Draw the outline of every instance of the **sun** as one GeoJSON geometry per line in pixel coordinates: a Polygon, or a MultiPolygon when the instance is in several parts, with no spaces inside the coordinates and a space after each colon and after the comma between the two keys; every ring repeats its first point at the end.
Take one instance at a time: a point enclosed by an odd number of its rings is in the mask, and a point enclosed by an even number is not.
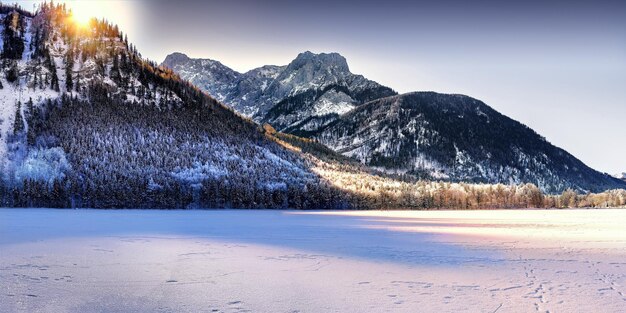
{"type": "Polygon", "coordinates": [[[71,17],[71,21],[79,28],[87,28],[92,18],[88,16],[84,16],[73,14],[71,17]]]}
{"type": "Polygon", "coordinates": [[[78,15],[73,15],[72,17],[74,22],[79,26],[82,27],[87,27],[92,18],[93,17],[88,16],[78,15]]]}
{"type": "Polygon", "coordinates": [[[71,7],[72,13],[71,17],[74,23],[81,27],[87,27],[94,16],[94,13],[97,12],[97,7],[93,5],[93,1],[73,1],[71,7]]]}

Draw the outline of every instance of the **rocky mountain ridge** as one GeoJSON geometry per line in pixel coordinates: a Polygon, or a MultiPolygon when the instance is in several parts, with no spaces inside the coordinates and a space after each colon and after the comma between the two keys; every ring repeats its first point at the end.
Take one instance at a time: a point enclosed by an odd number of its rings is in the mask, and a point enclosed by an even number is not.
{"type": "Polygon", "coordinates": [[[214,60],[206,59],[192,59],[181,53],[175,53],[168,55],[162,65],[172,69],[184,79],[188,80],[238,112],[260,123],[271,123],[277,130],[293,133],[314,131],[344,113],[365,102],[385,96],[397,94],[389,88],[350,72],[346,59],[337,53],[325,53],[317,54],[307,51],[300,54],[286,66],[274,66],[270,65],[251,70],[245,73],[239,73],[214,60]]]}
{"type": "Polygon", "coordinates": [[[268,123],[281,132],[317,140],[337,152],[388,173],[408,175],[424,179],[507,184],[533,183],[548,192],[560,192],[569,188],[581,191],[596,191],[624,187],[623,182],[605,174],[593,170],[565,151],[554,146],[526,126],[499,113],[480,101],[463,95],[451,95],[423,92],[398,95],[390,89],[349,71],[346,59],[337,53],[317,54],[306,51],[285,67],[274,67],[266,80],[246,79],[245,88],[240,88],[241,74],[233,80],[207,79],[211,77],[232,77],[221,73],[233,73],[228,67],[207,67],[196,71],[194,64],[210,61],[181,58],[179,53],[169,55],[164,64],[210,93],[225,90],[255,90],[255,92],[232,92],[222,99],[228,106],[260,123],[268,123]]]}

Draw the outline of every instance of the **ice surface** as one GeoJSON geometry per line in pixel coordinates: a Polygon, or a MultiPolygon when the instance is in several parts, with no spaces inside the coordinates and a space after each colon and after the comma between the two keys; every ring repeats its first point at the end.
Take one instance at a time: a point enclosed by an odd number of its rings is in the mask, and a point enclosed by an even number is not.
{"type": "Polygon", "coordinates": [[[626,303],[626,210],[561,210],[385,212],[207,211],[178,211],[2,209],[0,215],[0,312],[400,312],[625,312],[626,303]]]}

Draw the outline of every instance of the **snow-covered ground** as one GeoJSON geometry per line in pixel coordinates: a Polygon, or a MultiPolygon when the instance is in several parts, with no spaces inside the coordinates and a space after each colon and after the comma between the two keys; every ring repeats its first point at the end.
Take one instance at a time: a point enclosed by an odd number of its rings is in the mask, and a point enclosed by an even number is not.
{"type": "Polygon", "coordinates": [[[16,209],[1,209],[0,214],[0,312],[400,312],[626,312],[626,210],[561,210],[386,212],[202,211],[131,211],[16,209]]]}

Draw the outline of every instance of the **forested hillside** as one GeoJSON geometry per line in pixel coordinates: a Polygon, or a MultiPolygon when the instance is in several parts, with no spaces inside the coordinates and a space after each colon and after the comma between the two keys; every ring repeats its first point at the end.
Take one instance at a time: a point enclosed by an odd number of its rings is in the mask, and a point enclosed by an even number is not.
{"type": "Polygon", "coordinates": [[[3,118],[3,144],[6,148],[2,154],[2,203],[6,206],[158,207],[167,208],[202,207],[268,207],[277,208],[296,207],[341,208],[339,194],[308,169],[306,162],[298,154],[283,148],[267,137],[258,125],[242,118],[169,71],[143,59],[117,28],[103,21],[93,21],[87,30],[72,24],[70,13],[63,6],[46,4],[33,16],[3,6],[3,20],[7,26],[3,36],[11,35],[11,42],[5,40],[3,60],[5,74],[2,78],[3,118]]]}

